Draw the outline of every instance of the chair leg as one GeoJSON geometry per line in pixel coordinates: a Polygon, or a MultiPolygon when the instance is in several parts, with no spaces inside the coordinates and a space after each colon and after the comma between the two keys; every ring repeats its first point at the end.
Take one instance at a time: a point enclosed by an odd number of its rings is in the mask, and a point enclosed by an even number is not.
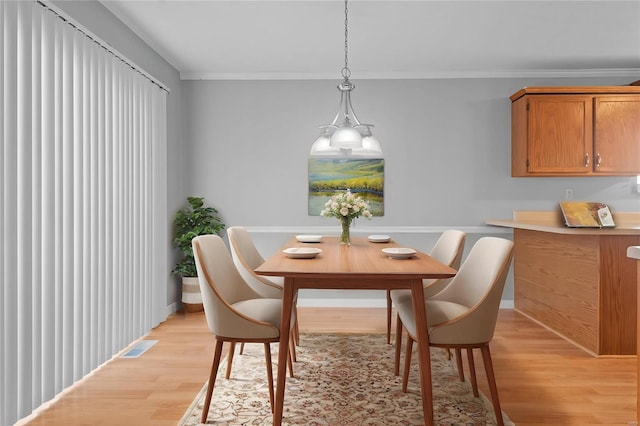
{"type": "Polygon", "coordinates": [[[223,341],[219,340],[216,340],[214,355],[209,379],[208,384],[206,396],[202,412],[201,419],[201,423],[206,423],[207,418],[210,405],[215,382],[218,368],[219,366],[222,350],[223,345],[223,341]]]}
{"type": "Polygon", "coordinates": [[[243,354],[245,342],[241,342],[241,344],[239,354],[241,355],[243,354]]]}
{"type": "Polygon", "coordinates": [[[289,349],[287,352],[287,367],[289,367],[289,377],[295,377],[293,374],[293,357],[292,352],[295,351],[295,346],[293,343],[293,339],[289,339],[289,349]]]}
{"type": "Polygon", "coordinates": [[[230,347],[228,355],[226,373],[225,378],[228,380],[230,377],[233,359],[235,351],[235,342],[230,342],[230,347]]]}
{"type": "Polygon", "coordinates": [[[387,344],[391,344],[391,333],[392,311],[392,307],[391,290],[387,290],[386,292],[387,304],[387,344]]]}
{"type": "Polygon", "coordinates": [[[399,373],[400,367],[400,356],[402,340],[403,329],[403,325],[398,314],[396,317],[396,331],[395,346],[396,346],[395,350],[394,371],[394,376],[399,376],[400,372],[399,373]]]}
{"type": "Polygon", "coordinates": [[[268,383],[269,389],[269,393],[271,412],[274,413],[274,393],[273,378],[272,363],[270,347],[270,343],[264,343],[265,360],[266,364],[268,383]]]}
{"type": "Polygon", "coordinates": [[[504,426],[504,422],[502,417],[502,413],[499,400],[497,386],[495,379],[494,371],[489,348],[488,344],[481,346],[481,350],[485,369],[490,390],[492,401],[497,423],[498,426],[504,426]]]}
{"type": "Polygon", "coordinates": [[[475,367],[474,359],[473,354],[473,348],[468,348],[467,353],[469,368],[469,373],[471,381],[473,393],[474,397],[478,398],[479,397],[475,367]]]}
{"type": "Polygon", "coordinates": [[[408,381],[411,359],[413,343],[413,338],[410,336],[408,336],[405,355],[405,363],[403,375],[402,391],[405,393],[407,392],[408,381]]]}
{"type": "Polygon", "coordinates": [[[462,359],[461,349],[457,348],[455,348],[456,361],[457,365],[458,373],[460,382],[464,382],[465,380],[462,359]]]}
{"type": "Polygon", "coordinates": [[[291,335],[290,336],[290,340],[289,342],[290,350],[293,362],[297,362],[297,357],[296,346],[295,337],[291,335]]]}
{"type": "Polygon", "coordinates": [[[295,321],[293,326],[293,330],[292,334],[294,338],[295,343],[296,347],[300,345],[300,336],[298,320],[297,305],[297,303],[294,307],[295,321]]]}
{"type": "Polygon", "coordinates": [[[451,348],[446,348],[447,358],[447,360],[451,360],[452,355],[450,349],[451,348]]]}

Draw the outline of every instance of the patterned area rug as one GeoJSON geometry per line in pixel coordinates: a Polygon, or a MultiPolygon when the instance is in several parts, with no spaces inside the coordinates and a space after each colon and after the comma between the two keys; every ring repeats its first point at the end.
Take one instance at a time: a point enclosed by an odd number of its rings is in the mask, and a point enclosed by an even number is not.
{"type": "MultiPolygon", "coordinates": [[[[386,344],[384,335],[320,334],[303,334],[297,352],[297,361],[294,365],[295,378],[287,378],[283,420],[284,425],[344,426],[349,425],[424,425],[416,353],[412,357],[413,364],[407,393],[402,393],[402,379],[393,375],[394,347],[386,344]]],[[[221,425],[272,425],[263,348],[263,344],[246,344],[243,355],[236,354],[233,361],[231,379],[225,380],[226,359],[221,363],[206,424],[221,425]]],[[[431,348],[434,416],[437,425],[496,425],[491,403],[482,395],[474,399],[469,381],[459,382],[454,360],[447,360],[444,350],[431,348]]],[[[206,383],[181,420],[179,426],[198,425],[206,390],[206,383]]],[[[276,373],[277,345],[273,344],[274,376],[276,373]]],[[[505,415],[505,424],[513,425],[505,415]]]]}

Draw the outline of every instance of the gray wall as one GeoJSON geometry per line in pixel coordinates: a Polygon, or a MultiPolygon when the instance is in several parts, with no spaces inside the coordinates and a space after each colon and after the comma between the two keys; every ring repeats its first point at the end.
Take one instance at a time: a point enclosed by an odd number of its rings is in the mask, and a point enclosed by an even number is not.
{"type": "MultiPolygon", "coordinates": [[[[606,78],[540,78],[408,80],[359,80],[355,74],[354,107],[361,121],[376,124],[375,134],[381,142],[385,153],[385,216],[368,222],[358,221],[355,230],[364,234],[371,231],[392,233],[397,239],[422,250],[428,250],[441,230],[450,227],[463,228],[471,234],[470,243],[480,236],[495,233],[508,237],[504,230],[483,228],[486,218],[509,218],[513,210],[554,210],[568,188],[573,189],[575,198],[608,202],[614,211],[639,211],[640,199],[632,189],[632,178],[510,178],[510,95],[524,86],[555,85],[618,85],[637,80],[637,76],[606,78]]],[[[260,250],[266,255],[277,249],[292,232],[320,231],[338,229],[330,219],[307,216],[307,156],[311,144],[318,134],[317,126],[330,122],[335,114],[338,102],[338,70],[333,81],[180,81],[178,72],[99,3],[57,0],[53,3],[169,87],[168,106],[168,213],[170,217],[182,206],[187,195],[200,195],[219,210],[227,225],[244,225],[251,228],[260,250]]],[[[180,301],[180,283],[167,272],[167,305],[180,301]]],[[[505,299],[512,298],[512,287],[505,290],[505,299]]],[[[176,263],[173,251],[168,265],[176,263]]]]}
{"type": "MultiPolygon", "coordinates": [[[[352,100],[360,121],[376,124],[374,131],[383,146],[385,159],[385,216],[370,221],[371,226],[447,226],[482,225],[487,218],[509,218],[513,210],[555,210],[567,187],[573,189],[575,198],[608,202],[614,211],[638,210],[639,197],[632,189],[632,178],[510,178],[510,95],[524,86],[543,85],[621,84],[630,82],[632,77],[603,79],[460,79],[438,80],[357,80],[352,100]]],[[[335,81],[183,81],[185,140],[189,144],[190,166],[187,175],[189,191],[205,197],[218,208],[227,223],[251,226],[315,226],[328,223],[329,219],[307,216],[307,159],[310,146],[318,134],[317,126],[332,121],[339,98],[335,81]]]]}
{"type": "MultiPolygon", "coordinates": [[[[375,124],[374,133],[382,144],[385,160],[385,215],[368,221],[358,219],[355,231],[389,233],[404,244],[428,251],[441,231],[447,228],[459,228],[469,232],[468,247],[480,236],[494,234],[510,238],[512,233],[500,228],[484,227],[485,220],[491,218],[510,218],[513,210],[553,210],[564,197],[565,189],[573,189],[575,199],[608,202],[613,211],[639,211],[640,204],[633,177],[550,178],[511,178],[510,173],[510,95],[525,86],[594,85],[625,85],[637,78],[532,78],[409,80],[359,80],[354,76],[353,104],[360,121],[375,124]]],[[[332,219],[307,216],[307,160],[310,146],[318,134],[317,126],[330,122],[335,114],[339,98],[335,81],[184,81],[184,139],[189,145],[189,167],[186,174],[190,192],[201,196],[218,209],[227,225],[242,225],[250,228],[263,255],[268,255],[279,247],[292,232],[337,232],[338,224],[332,219]]],[[[381,293],[352,295],[306,293],[305,296],[335,299],[349,296],[381,300],[381,293]]],[[[502,299],[513,299],[512,277],[502,299]]]]}

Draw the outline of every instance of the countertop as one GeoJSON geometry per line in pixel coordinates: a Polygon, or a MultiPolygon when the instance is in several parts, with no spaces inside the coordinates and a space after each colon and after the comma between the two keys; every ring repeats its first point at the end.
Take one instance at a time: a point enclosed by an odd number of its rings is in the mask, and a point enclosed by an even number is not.
{"type": "Polygon", "coordinates": [[[513,211],[513,219],[490,219],[485,222],[488,225],[518,229],[532,230],[559,234],[578,235],[640,235],[640,212],[621,213],[613,214],[614,221],[617,225],[613,228],[569,228],[564,225],[562,216],[560,212],[546,211],[513,211]]]}

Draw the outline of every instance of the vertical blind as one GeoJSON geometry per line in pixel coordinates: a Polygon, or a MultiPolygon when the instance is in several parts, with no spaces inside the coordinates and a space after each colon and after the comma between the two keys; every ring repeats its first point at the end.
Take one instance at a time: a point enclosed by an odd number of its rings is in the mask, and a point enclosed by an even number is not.
{"type": "Polygon", "coordinates": [[[0,1],[0,325],[0,424],[12,424],[96,368],[165,318],[168,243],[166,193],[166,92],[51,9],[31,1],[0,1]]]}

